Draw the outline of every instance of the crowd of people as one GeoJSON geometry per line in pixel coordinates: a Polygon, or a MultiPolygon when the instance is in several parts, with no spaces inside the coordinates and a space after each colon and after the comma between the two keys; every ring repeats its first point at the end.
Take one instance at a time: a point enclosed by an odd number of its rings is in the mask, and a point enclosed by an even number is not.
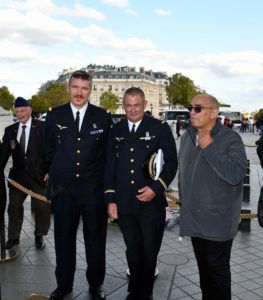
{"type": "MultiPolygon", "coordinates": [[[[14,107],[18,122],[6,128],[0,148],[0,167],[2,213],[4,213],[6,197],[4,179],[4,169],[11,155],[13,164],[9,176],[13,181],[47,199],[46,202],[32,197],[35,216],[35,246],[39,251],[45,247],[44,237],[49,231],[51,208],[53,213],[56,260],[55,272],[57,287],[49,296],[49,300],[61,300],[72,292],[76,267],[76,235],[81,217],[83,224],[83,237],[87,262],[86,277],[89,287],[89,292],[92,299],[106,299],[106,292],[103,286],[106,268],[106,259],[105,254],[108,217],[116,221],[122,233],[126,248],[126,256],[130,274],[126,299],[135,300],[153,300],[153,293],[156,264],[164,233],[167,202],[165,192],[179,170],[178,183],[181,207],[180,224],[180,236],[190,237],[197,262],[203,299],[226,300],[231,299],[231,278],[230,261],[232,244],[237,231],[241,206],[243,180],[246,174],[247,160],[244,145],[238,133],[223,125],[218,117],[219,104],[216,98],[205,93],[194,97],[189,107],[191,124],[182,136],[178,158],[175,140],[168,124],[145,113],[147,105],[144,92],[140,88],[132,87],[125,91],[123,101],[126,118],[114,123],[108,112],[88,102],[92,89],[92,79],[89,73],[81,70],[72,73],[68,83],[69,103],[51,109],[47,114],[45,123],[31,119],[32,110],[27,100],[21,97],[16,98],[14,107]],[[159,153],[161,149],[162,159],[157,174],[152,174],[151,167],[153,154],[159,153]]],[[[9,183],[8,224],[8,239],[5,246],[7,250],[19,244],[23,218],[23,203],[28,194],[9,183]]],[[[177,137],[180,137],[180,120],[178,120],[177,137]]]]}

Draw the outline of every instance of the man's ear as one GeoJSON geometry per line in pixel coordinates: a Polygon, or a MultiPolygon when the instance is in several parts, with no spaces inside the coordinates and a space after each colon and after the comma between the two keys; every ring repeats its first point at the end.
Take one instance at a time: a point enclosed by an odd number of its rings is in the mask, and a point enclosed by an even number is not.
{"type": "Polygon", "coordinates": [[[217,119],[218,115],[218,111],[219,113],[218,109],[212,109],[212,111],[211,115],[212,119],[217,119]]]}

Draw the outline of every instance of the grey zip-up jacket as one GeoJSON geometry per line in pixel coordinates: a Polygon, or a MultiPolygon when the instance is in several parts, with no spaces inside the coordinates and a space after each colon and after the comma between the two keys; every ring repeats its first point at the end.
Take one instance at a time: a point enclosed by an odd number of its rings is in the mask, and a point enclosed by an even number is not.
{"type": "Polygon", "coordinates": [[[181,203],[180,232],[180,236],[200,237],[205,239],[219,241],[225,241],[234,237],[237,232],[240,214],[243,191],[243,180],[246,174],[247,160],[244,145],[238,133],[222,125],[218,119],[215,126],[211,131],[214,141],[203,150],[196,144],[196,130],[190,126],[182,137],[179,154],[179,190],[181,203]]]}

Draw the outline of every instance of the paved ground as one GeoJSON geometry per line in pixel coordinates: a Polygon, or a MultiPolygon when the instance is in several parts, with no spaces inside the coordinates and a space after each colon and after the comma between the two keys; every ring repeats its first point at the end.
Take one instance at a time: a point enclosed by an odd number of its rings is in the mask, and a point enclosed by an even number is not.
{"type": "MultiPolygon", "coordinates": [[[[25,216],[20,244],[17,248],[19,254],[15,260],[0,264],[1,300],[24,300],[33,293],[47,295],[57,286],[54,274],[55,264],[53,233],[53,222],[49,233],[46,239],[46,248],[41,251],[37,251],[34,246],[33,229],[33,216],[30,209],[30,203],[29,198],[25,204],[25,216]]],[[[154,294],[154,300],[177,299],[201,299],[197,267],[189,239],[185,237],[182,241],[178,241],[178,234],[179,224],[165,231],[164,238],[158,260],[159,275],[156,280],[154,294]]],[[[250,232],[239,231],[233,245],[231,264],[232,270],[232,289],[233,299],[263,299],[263,229],[258,226],[257,219],[252,219],[250,232]]],[[[107,292],[107,300],[118,300],[125,299],[127,287],[125,248],[122,237],[116,224],[109,224],[108,228],[107,249],[107,273],[104,286],[107,292]]],[[[247,154],[250,161],[250,202],[242,205],[255,212],[263,174],[255,151],[254,142],[259,137],[253,134],[244,133],[242,136],[246,145],[247,154]]],[[[85,255],[81,225],[78,234],[77,268],[75,276],[74,289],[73,293],[64,299],[88,300],[89,296],[87,292],[88,288],[85,278],[85,255]]],[[[0,122],[0,132],[4,132],[2,127],[4,122],[0,122]]],[[[176,178],[171,186],[176,187],[176,178]]],[[[177,140],[178,147],[181,140],[177,140]]]]}

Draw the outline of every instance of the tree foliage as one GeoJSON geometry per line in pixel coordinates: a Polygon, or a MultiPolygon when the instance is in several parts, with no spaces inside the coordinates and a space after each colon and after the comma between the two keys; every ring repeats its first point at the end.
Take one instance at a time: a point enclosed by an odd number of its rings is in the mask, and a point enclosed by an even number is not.
{"type": "Polygon", "coordinates": [[[205,93],[205,91],[200,89],[200,87],[196,86],[192,80],[185,76],[180,73],[177,73],[172,76],[171,80],[170,85],[167,86],[166,89],[168,100],[172,105],[179,105],[186,106],[191,102],[192,98],[198,94],[205,93]]]}
{"type": "Polygon", "coordinates": [[[4,86],[3,85],[0,89],[0,106],[6,110],[11,110],[13,108],[13,104],[15,99],[14,95],[10,93],[8,87],[4,86]]]}
{"type": "Polygon", "coordinates": [[[254,114],[254,118],[257,119],[261,117],[263,117],[263,108],[261,109],[260,109],[254,114]]]}
{"type": "Polygon", "coordinates": [[[107,91],[103,93],[100,98],[100,105],[106,109],[106,110],[111,112],[112,113],[113,113],[118,109],[119,105],[119,101],[118,96],[111,92],[111,91],[107,91]]]}
{"type": "Polygon", "coordinates": [[[42,89],[35,95],[31,97],[30,103],[34,111],[34,112],[41,113],[47,111],[49,108],[57,106],[68,102],[69,100],[66,84],[57,83],[55,82],[51,82],[46,89],[42,89]]]}

